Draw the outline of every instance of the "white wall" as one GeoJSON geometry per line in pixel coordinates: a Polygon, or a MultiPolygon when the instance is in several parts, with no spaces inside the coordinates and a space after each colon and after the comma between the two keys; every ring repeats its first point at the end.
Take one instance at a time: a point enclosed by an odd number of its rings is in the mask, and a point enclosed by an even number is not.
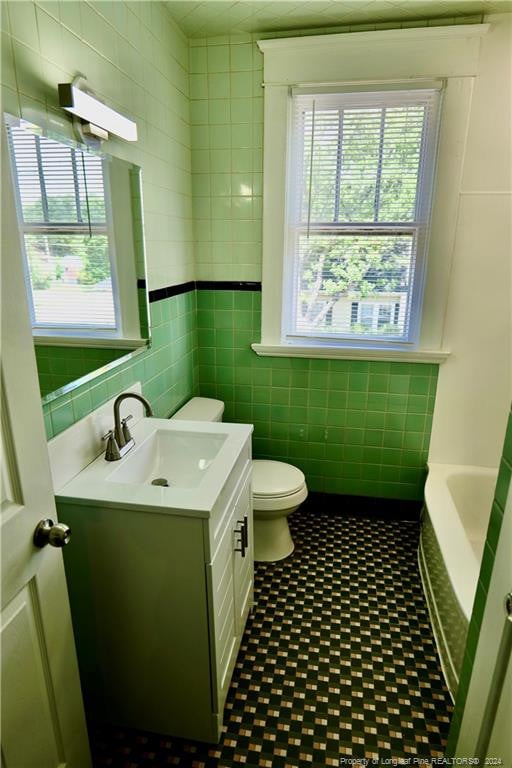
{"type": "Polygon", "coordinates": [[[493,26],[481,43],[480,74],[475,78],[459,200],[447,309],[444,327],[443,347],[453,353],[440,367],[438,388],[432,432],[429,461],[495,467],[499,462],[512,392],[511,377],[511,205],[512,199],[510,135],[512,15],[496,14],[485,18],[493,26]]]}

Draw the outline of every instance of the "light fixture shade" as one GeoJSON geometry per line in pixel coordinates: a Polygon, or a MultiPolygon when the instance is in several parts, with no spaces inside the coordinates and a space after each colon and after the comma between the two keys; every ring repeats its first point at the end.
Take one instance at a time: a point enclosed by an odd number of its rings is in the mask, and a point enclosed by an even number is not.
{"type": "Polygon", "coordinates": [[[69,112],[88,122],[100,127],[109,132],[127,141],[137,141],[137,124],[109,107],[91,95],[80,89],[72,83],[59,83],[58,88],[60,105],[69,112]]]}

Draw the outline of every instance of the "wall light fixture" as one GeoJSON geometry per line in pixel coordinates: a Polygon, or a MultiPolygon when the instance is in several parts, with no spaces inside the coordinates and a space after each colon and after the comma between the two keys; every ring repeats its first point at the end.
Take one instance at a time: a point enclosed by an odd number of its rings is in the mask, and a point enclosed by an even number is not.
{"type": "Polygon", "coordinates": [[[135,123],[106,105],[90,93],[77,86],[85,80],[81,77],[70,83],[58,83],[59,103],[64,109],[89,124],[85,132],[90,134],[100,139],[108,138],[109,132],[127,141],[137,141],[137,127],[135,123]],[[97,127],[101,131],[94,131],[97,127]],[[103,132],[107,132],[106,137],[103,132]]]}

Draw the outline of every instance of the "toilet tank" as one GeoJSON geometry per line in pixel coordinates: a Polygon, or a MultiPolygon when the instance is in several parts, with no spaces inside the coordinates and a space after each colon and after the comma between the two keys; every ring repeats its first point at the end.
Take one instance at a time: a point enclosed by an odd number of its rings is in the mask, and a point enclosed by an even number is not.
{"type": "Polygon", "coordinates": [[[224,402],[213,398],[193,397],[172,416],[171,419],[179,420],[200,421],[221,422],[224,410],[224,402]]]}

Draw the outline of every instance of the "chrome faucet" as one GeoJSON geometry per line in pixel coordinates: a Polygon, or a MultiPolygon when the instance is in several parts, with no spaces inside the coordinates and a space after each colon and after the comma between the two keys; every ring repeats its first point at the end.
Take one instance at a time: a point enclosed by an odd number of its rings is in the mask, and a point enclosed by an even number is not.
{"type": "Polygon", "coordinates": [[[151,406],[145,398],[137,393],[127,392],[118,396],[114,403],[114,429],[109,431],[103,438],[107,443],[105,458],[108,462],[118,460],[130,450],[136,444],[130,433],[127,423],[133,416],[129,415],[123,419],[120,418],[120,405],[122,401],[128,398],[133,398],[137,400],[144,406],[146,416],[153,417],[153,412],[151,406]]]}

